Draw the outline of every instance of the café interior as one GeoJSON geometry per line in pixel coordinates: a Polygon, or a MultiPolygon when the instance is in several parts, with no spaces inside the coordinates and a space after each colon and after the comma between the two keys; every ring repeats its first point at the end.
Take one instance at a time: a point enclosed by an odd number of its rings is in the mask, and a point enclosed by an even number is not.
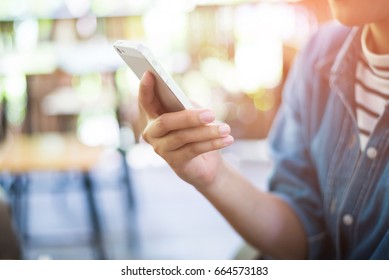
{"type": "Polygon", "coordinates": [[[266,190],[266,178],[271,169],[271,162],[267,153],[266,138],[282,98],[281,93],[286,76],[296,54],[319,25],[331,19],[326,1],[318,0],[287,1],[261,0],[52,0],[2,0],[0,12],[0,232],[0,259],[223,259],[254,258],[257,252],[249,247],[207,200],[191,186],[181,180],[141,137],[147,118],[138,103],[139,80],[113,49],[115,40],[132,40],[146,44],[191,100],[216,112],[217,119],[230,125],[235,144],[221,151],[223,156],[240,170],[255,186],[266,190]]]}

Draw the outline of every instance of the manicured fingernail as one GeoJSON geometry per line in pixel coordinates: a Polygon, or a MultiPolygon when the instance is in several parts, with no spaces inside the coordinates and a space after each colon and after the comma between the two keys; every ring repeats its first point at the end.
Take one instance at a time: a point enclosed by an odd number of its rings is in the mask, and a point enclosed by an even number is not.
{"type": "Polygon", "coordinates": [[[227,146],[233,143],[234,142],[234,138],[230,135],[226,136],[226,137],[222,139],[224,147],[225,146],[227,146]]]}
{"type": "Polygon", "coordinates": [[[229,134],[230,132],[230,127],[226,124],[221,124],[218,128],[220,136],[225,136],[229,134]]]}
{"type": "Polygon", "coordinates": [[[199,119],[204,123],[209,123],[215,120],[215,113],[212,111],[208,110],[203,112],[199,115],[199,119]]]}

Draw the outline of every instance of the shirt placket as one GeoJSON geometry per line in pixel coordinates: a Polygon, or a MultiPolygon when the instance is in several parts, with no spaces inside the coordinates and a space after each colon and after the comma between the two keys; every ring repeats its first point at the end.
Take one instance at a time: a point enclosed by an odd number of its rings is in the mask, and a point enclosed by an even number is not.
{"type": "MultiPolygon", "coordinates": [[[[389,136],[388,138],[389,130],[388,126],[389,120],[389,110],[387,105],[386,108],[370,138],[366,148],[362,153],[347,189],[342,199],[337,215],[337,258],[353,258],[358,256],[353,256],[347,255],[351,248],[358,245],[363,240],[356,240],[356,236],[363,236],[357,233],[359,225],[358,219],[361,212],[368,210],[363,208],[365,200],[368,199],[367,195],[372,192],[377,191],[376,187],[378,179],[382,176],[382,172],[386,165],[388,156],[389,136]]],[[[364,215],[368,214],[372,221],[376,220],[376,211],[372,211],[364,215]]],[[[376,226],[380,226],[378,223],[376,226]]]]}

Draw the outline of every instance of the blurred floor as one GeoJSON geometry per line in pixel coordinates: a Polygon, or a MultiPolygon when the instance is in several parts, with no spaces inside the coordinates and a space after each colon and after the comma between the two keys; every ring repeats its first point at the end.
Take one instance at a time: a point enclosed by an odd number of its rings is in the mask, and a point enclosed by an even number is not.
{"type": "MultiPolygon", "coordinates": [[[[146,145],[141,144],[133,147],[128,157],[136,203],[135,221],[129,214],[125,189],[120,181],[122,177],[114,153],[108,153],[103,163],[92,172],[92,177],[95,183],[100,217],[103,228],[104,245],[109,259],[233,259],[244,242],[207,200],[200,195],[193,187],[180,180],[158,156],[146,145]],[[127,234],[135,229],[138,236],[127,234]]],[[[30,244],[25,250],[25,258],[30,259],[44,258],[61,259],[91,259],[95,256],[87,242],[90,230],[84,195],[79,174],[75,173],[65,175],[38,173],[32,174],[28,204],[30,244]]],[[[225,157],[240,170],[257,186],[263,188],[266,184],[266,179],[270,166],[266,156],[265,141],[239,141],[223,152],[225,157]]]]}

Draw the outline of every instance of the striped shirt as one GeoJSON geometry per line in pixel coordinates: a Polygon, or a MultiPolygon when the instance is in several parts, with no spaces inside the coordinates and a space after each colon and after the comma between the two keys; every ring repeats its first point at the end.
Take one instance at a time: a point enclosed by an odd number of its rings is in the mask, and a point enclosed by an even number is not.
{"type": "Polygon", "coordinates": [[[366,148],[369,138],[373,131],[380,117],[384,111],[386,103],[389,103],[389,55],[378,55],[370,51],[367,46],[367,41],[369,38],[369,29],[366,25],[362,34],[362,53],[357,64],[356,73],[355,95],[356,105],[356,113],[361,147],[362,151],[366,148]]]}

